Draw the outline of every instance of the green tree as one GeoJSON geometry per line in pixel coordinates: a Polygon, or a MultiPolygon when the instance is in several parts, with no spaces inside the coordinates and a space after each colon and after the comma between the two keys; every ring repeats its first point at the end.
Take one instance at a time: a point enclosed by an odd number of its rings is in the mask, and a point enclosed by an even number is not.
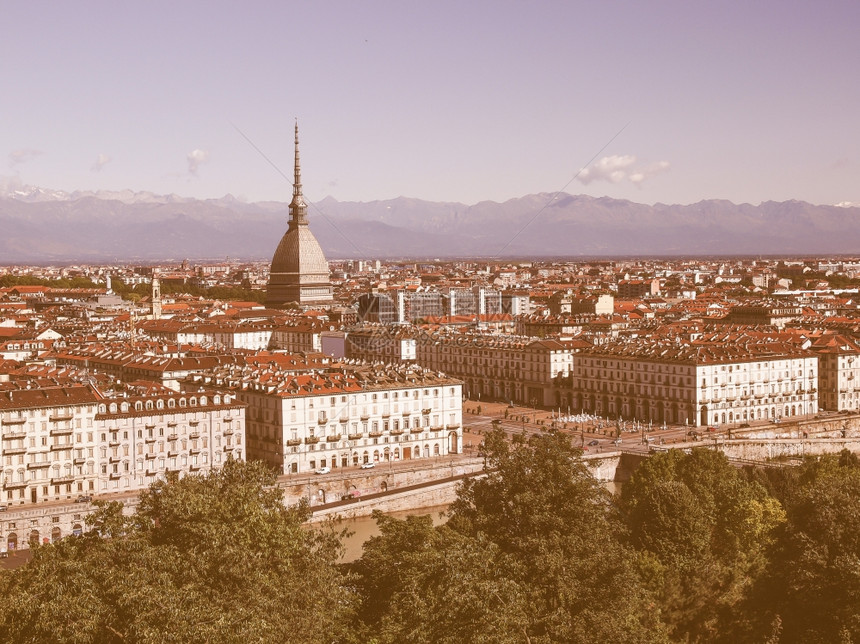
{"type": "Polygon", "coordinates": [[[398,520],[376,513],[381,535],[372,538],[365,544],[363,557],[355,564],[356,579],[363,601],[361,612],[365,639],[374,634],[380,643],[449,643],[474,642],[493,643],[522,642],[527,623],[526,593],[513,579],[497,574],[498,548],[486,540],[467,537],[446,526],[433,527],[430,516],[416,516],[398,520]]]}
{"type": "Polygon", "coordinates": [[[89,520],[90,531],[80,538],[70,537],[57,544],[37,547],[30,564],[0,577],[0,588],[7,599],[0,607],[0,625],[7,641],[24,642],[68,641],[79,642],[186,642],[197,641],[237,642],[334,642],[348,639],[353,600],[347,584],[334,563],[341,549],[335,532],[308,530],[301,525],[309,515],[306,506],[284,507],[272,473],[262,465],[230,461],[219,471],[156,484],[143,493],[134,515],[124,516],[120,503],[102,505],[89,520]]]}
{"type": "Polygon", "coordinates": [[[633,545],[653,562],[650,577],[660,597],[664,617],[676,639],[688,641],[713,641],[736,621],[736,612],[750,586],[765,567],[767,550],[784,518],[782,507],[761,485],[744,477],[720,452],[698,448],[688,455],[676,450],[654,455],[639,467],[622,490],[621,505],[633,545]]]}
{"type": "Polygon", "coordinates": [[[772,554],[769,570],[749,604],[748,613],[760,615],[759,632],[766,631],[767,625],[777,620],[781,623],[780,642],[791,643],[860,642],[860,510],[860,466],[855,455],[845,452],[839,455],[829,455],[807,460],[797,475],[798,489],[786,499],[787,523],[772,554]]]}
{"type": "Polygon", "coordinates": [[[464,482],[451,509],[447,526],[433,528],[428,520],[399,522],[381,519],[382,536],[370,542],[356,568],[363,599],[362,615],[369,630],[383,641],[436,642],[645,642],[665,640],[664,631],[638,576],[635,554],[621,543],[623,531],[609,493],[596,481],[567,437],[554,430],[508,442],[503,431],[496,428],[486,435],[482,448],[486,461],[485,476],[464,482]]]}

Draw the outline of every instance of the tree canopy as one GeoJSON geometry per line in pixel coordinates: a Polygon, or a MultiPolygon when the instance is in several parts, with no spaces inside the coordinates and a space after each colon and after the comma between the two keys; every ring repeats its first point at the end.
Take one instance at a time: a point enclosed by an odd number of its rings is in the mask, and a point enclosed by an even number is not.
{"type": "Polygon", "coordinates": [[[654,455],[641,465],[615,498],[595,479],[568,436],[554,430],[508,440],[498,428],[484,437],[484,475],[463,482],[442,526],[426,515],[399,520],[377,513],[379,535],[368,540],[360,560],[340,564],[342,534],[333,523],[321,530],[307,529],[308,506],[285,506],[273,472],[261,464],[230,461],[219,471],[159,482],[143,492],[133,512],[118,503],[99,503],[83,535],[35,547],[29,564],[0,574],[0,640],[14,642],[254,642],[547,644],[553,642],[738,642],[743,643],[860,642],[860,459],[852,453],[810,458],[799,467],[739,470],[715,450],[671,451],[654,455]]]}
{"type": "Polygon", "coordinates": [[[68,641],[79,642],[216,642],[283,641],[286,633],[300,642],[344,641],[352,605],[351,594],[335,563],[341,547],[334,533],[308,530],[301,525],[309,514],[305,506],[283,507],[280,490],[272,486],[275,475],[262,465],[230,462],[217,472],[156,484],[143,494],[134,515],[126,516],[120,503],[102,504],[89,520],[90,530],[83,536],[35,548],[32,562],[1,577],[4,601],[0,616],[5,641],[26,642],[68,641]]]}

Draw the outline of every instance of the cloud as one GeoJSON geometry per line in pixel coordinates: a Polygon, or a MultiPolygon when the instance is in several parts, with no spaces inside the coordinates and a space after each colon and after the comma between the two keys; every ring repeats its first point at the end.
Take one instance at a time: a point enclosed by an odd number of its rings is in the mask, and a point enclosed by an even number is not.
{"type": "Polygon", "coordinates": [[[111,157],[105,154],[100,153],[95,161],[91,167],[92,172],[97,172],[101,171],[104,166],[111,161],[111,157]]]}
{"type": "Polygon", "coordinates": [[[189,174],[197,177],[199,165],[208,162],[209,158],[209,152],[199,149],[195,149],[187,155],[188,169],[189,174]]]}
{"type": "Polygon", "coordinates": [[[44,153],[42,151],[28,148],[26,149],[21,149],[13,150],[9,155],[9,165],[12,167],[29,161],[44,153]]]}
{"type": "Polygon", "coordinates": [[[628,177],[630,181],[637,185],[639,185],[647,179],[665,171],[669,169],[670,163],[666,161],[662,161],[648,165],[641,169],[631,172],[628,177]]]}
{"type": "Polygon", "coordinates": [[[614,155],[605,157],[599,160],[591,166],[582,170],[577,178],[582,183],[587,185],[593,181],[608,181],[613,183],[617,183],[625,178],[627,174],[627,169],[636,162],[636,157],[632,155],[624,155],[622,156],[614,155]]]}
{"type": "Polygon", "coordinates": [[[661,161],[645,166],[636,166],[637,158],[633,155],[613,155],[602,158],[587,168],[583,169],[576,178],[579,182],[586,185],[594,181],[606,181],[612,183],[618,183],[626,179],[639,186],[647,179],[668,169],[671,165],[666,161],[661,161]]]}

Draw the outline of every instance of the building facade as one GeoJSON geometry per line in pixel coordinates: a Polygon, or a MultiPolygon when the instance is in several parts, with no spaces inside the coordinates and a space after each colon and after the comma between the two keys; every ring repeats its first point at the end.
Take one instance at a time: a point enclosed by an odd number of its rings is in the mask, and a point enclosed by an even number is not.
{"type": "Polygon", "coordinates": [[[233,390],[239,400],[247,404],[248,458],[263,460],[285,474],[310,472],[323,467],[338,468],[444,456],[462,452],[462,382],[415,366],[383,367],[359,366],[300,374],[286,374],[271,365],[267,370],[227,370],[195,377],[212,381],[233,390]]]}
{"type": "Polygon", "coordinates": [[[818,357],[813,353],[795,346],[777,342],[705,344],[659,341],[649,342],[607,342],[576,354],[572,383],[575,408],[607,417],[638,420],[644,422],[699,426],[714,425],[737,425],[764,419],[774,420],[818,413],[818,357]]]}

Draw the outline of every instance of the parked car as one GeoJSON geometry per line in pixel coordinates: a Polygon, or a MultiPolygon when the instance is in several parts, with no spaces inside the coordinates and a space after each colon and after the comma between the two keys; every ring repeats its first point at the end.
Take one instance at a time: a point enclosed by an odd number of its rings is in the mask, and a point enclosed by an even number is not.
{"type": "Polygon", "coordinates": [[[587,444],[590,446],[594,446],[599,445],[599,441],[595,439],[593,440],[592,440],[587,444]]]}
{"type": "Polygon", "coordinates": [[[361,465],[361,469],[367,469],[374,468],[375,466],[375,462],[369,461],[371,462],[362,463],[361,465]]]}
{"type": "Polygon", "coordinates": [[[88,503],[92,501],[92,497],[89,495],[80,495],[75,499],[75,503],[88,503]]]}
{"type": "Polygon", "coordinates": [[[331,471],[329,467],[319,467],[315,472],[316,474],[321,475],[327,474],[331,471]]]}

